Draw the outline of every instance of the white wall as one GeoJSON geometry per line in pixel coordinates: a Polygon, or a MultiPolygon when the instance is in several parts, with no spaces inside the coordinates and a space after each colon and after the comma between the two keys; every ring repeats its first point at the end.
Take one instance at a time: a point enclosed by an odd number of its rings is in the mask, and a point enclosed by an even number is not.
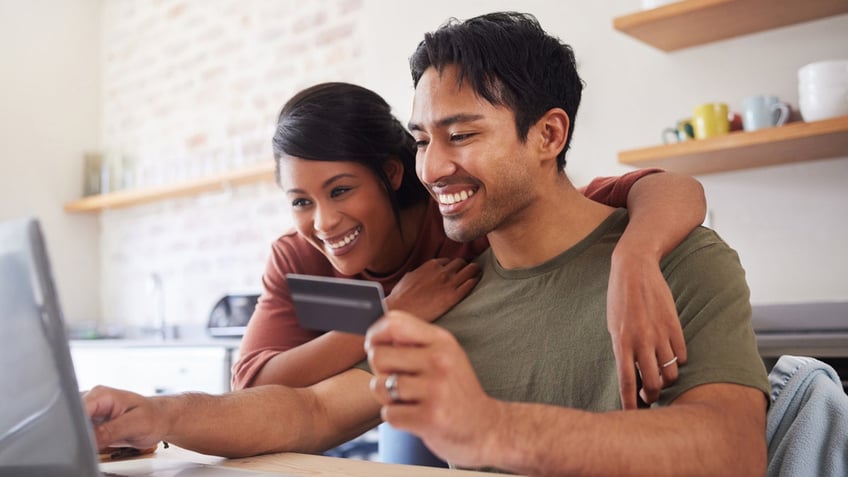
{"type": "Polygon", "coordinates": [[[99,279],[98,216],[67,215],[62,209],[63,203],[79,197],[82,190],[82,156],[84,151],[97,148],[99,137],[99,81],[100,19],[98,0],[55,1],[51,0],[0,0],[0,220],[30,215],[40,217],[46,236],[58,289],[69,321],[99,318],[99,279]]]}
{"type": "MultiPolygon", "coordinates": [[[[576,1],[435,0],[426,2],[368,0],[274,1],[215,0],[201,3],[98,0],[0,1],[0,219],[29,214],[43,218],[62,300],[71,321],[99,317],[112,321],[145,322],[150,312],[147,276],[154,271],[165,275],[168,312],[173,322],[202,322],[215,299],[223,293],[256,291],[270,241],[289,224],[279,193],[272,184],[243,187],[224,195],[166,201],[94,215],[72,215],[62,212],[61,204],[80,196],[83,152],[103,146],[120,150],[143,160],[158,160],[160,171],[174,175],[173,161],[235,160],[241,152],[248,160],[270,160],[269,136],[278,107],[297,89],[316,81],[336,79],[363,83],[386,96],[404,122],[409,116],[412,89],[406,60],[422,37],[452,15],[462,18],[494,10],[518,9],[536,14],[545,28],[574,46],[586,86],[567,173],[580,185],[594,176],[617,174],[629,169],[617,163],[618,150],[657,144],[661,130],[702,102],[721,100],[738,109],[744,95],[772,92],[797,105],[795,72],[803,63],[826,58],[848,58],[848,16],[844,15],[671,53],[661,52],[613,30],[612,17],[639,9],[639,0],[576,1]]],[[[840,159],[702,176],[716,228],[741,254],[756,303],[848,299],[848,288],[842,274],[848,264],[844,249],[847,160],[840,159]]]]}
{"type": "MultiPolygon", "coordinates": [[[[145,187],[175,183],[260,161],[272,161],[271,140],[281,105],[298,90],[317,82],[342,79],[359,83],[359,72],[364,70],[360,57],[361,0],[262,1],[216,0],[165,2],[109,0],[103,6],[103,80],[102,138],[104,146],[134,159],[136,181],[145,187]]],[[[261,292],[261,278],[272,241],[291,226],[290,218],[281,191],[271,182],[233,188],[228,192],[160,201],[123,209],[108,210],[101,214],[102,307],[104,321],[149,325],[155,323],[158,301],[150,286],[150,275],[161,276],[166,319],[173,324],[204,325],[213,306],[223,295],[261,292]]]]}
{"type": "MultiPolygon", "coordinates": [[[[639,10],[640,0],[576,1],[429,1],[424,8],[411,8],[407,2],[367,1],[369,7],[366,56],[370,74],[366,82],[388,97],[402,119],[407,120],[411,106],[412,89],[406,60],[426,32],[434,29],[450,16],[465,18],[490,11],[515,9],[536,14],[544,28],[575,48],[581,76],[587,84],[577,119],[573,148],[569,154],[567,172],[576,184],[586,184],[593,176],[623,173],[630,168],[617,163],[617,151],[658,144],[662,128],[672,125],[676,119],[689,116],[695,104],[722,100],[738,111],[745,96],[760,93],[776,94],[797,106],[796,70],[802,65],[819,59],[848,58],[848,14],[669,53],[661,52],[612,29],[612,17],[639,10]]],[[[848,159],[838,159],[701,176],[716,229],[739,253],[745,267],[755,303],[848,299],[848,281],[844,276],[848,261],[844,237],[848,235],[848,187],[848,159]]]]}

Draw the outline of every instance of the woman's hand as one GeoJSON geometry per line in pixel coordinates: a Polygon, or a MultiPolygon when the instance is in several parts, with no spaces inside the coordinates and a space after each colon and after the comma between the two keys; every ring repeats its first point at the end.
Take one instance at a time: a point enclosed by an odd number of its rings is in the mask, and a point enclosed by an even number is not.
{"type": "Polygon", "coordinates": [[[607,299],[607,322],[616,359],[622,404],[625,410],[636,408],[636,369],[640,370],[643,387],[640,394],[645,402],[650,403],[656,401],[662,388],[674,382],[678,376],[678,366],[686,362],[686,347],[674,300],[658,265],[661,259],[682,242],[705,219],[706,203],[703,188],[697,180],[685,175],[663,172],[644,176],[632,185],[627,195],[627,205],[630,221],[613,252],[607,299]]]}
{"type": "Polygon", "coordinates": [[[406,273],[393,289],[391,293],[386,300],[389,310],[404,310],[430,322],[441,316],[467,295],[476,286],[480,273],[480,268],[474,263],[469,263],[462,259],[436,258],[427,261],[416,269],[406,273]]]}
{"type": "Polygon", "coordinates": [[[674,382],[678,376],[678,366],[686,362],[686,348],[681,326],[671,292],[661,272],[657,261],[648,255],[617,250],[613,255],[607,298],[607,322],[616,359],[622,405],[625,410],[637,408],[636,395],[637,383],[635,373],[639,370],[643,385],[640,395],[647,404],[656,401],[662,388],[674,382]]]}

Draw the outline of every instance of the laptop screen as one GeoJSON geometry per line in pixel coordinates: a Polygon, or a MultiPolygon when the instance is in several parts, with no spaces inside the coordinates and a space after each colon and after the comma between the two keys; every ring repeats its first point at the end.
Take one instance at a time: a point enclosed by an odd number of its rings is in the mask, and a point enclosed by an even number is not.
{"type": "Polygon", "coordinates": [[[60,310],[39,225],[35,219],[22,219],[0,223],[0,404],[0,477],[15,475],[70,475],[86,477],[99,475],[95,449],[76,383],[60,310]]]}

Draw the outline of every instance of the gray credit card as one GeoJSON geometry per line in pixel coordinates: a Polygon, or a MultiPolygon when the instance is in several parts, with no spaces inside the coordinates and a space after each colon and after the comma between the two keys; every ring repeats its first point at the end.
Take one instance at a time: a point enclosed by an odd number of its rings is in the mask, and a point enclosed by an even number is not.
{"type": "Polygon", "coordinates": [[[369,326],[386,313],[383,290],[381,284],[371,281],[296,274],[285,274],[292,297],[298,320],[304,328],[323,331],[340,331],[365,335],[369,326]]]}

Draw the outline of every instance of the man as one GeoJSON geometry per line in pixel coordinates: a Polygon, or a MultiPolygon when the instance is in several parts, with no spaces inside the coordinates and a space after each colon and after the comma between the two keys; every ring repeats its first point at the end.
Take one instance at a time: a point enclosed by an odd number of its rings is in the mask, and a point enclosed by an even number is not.
{"type": "MultiPolygon", "coordinates": [[[[294,389],[281,386],[262,386],[220,396],[193,394],[147,398],[117,390],[96,387],[85,396],[86,409],[96,422],[95,432],[99,445],[122,444],[145,447],[162,440],[205,453],[229,456],[240,456],[279,451],[319,451],[344,441],[372,427],[380,421],[381,404],[368,391],[369,381],[383,403],[389,389],[403,404],[391,403],[383,409],[394,421],[405,405],[416,406],[423,402],[414,396],[416,378],[427,377],[407,369],[389,370],[399,375],[386,388],[387,372],[382,360],[389,360],[394,352],[402,361],[417,350],[406,347],[395,349],[384,344],[404,340],[382,337],[381,333],[398,329],[393,324],[405,322],[404,316],[395,314],[376,327],[371,337],[374,355],[372,361],[379,373],[374,377],[360,369],[352,369],[309,388],[294,389]]],[[[505,109],[508,115],[499,117],[497,134],[504,134],[503,150],[484,151],[502,168],[497,172],[525,181],[543,176],[509,160],[505,152],[528,151],[527,161],[539,159],[557,148],[562,149],[568,116],[556,110],[551,115],[555,120],[526,118],[535,132],[522,143],[516,136],[515,122],[510,109],[505,109]],[[550,142],[540,151],[532,152],[526,144],[539,144],[540,130],[550,132],[550,142]]],[[[534,211],[532,188],[489,189],[486,182],[453,180],[450,176],[475,178],[469,174],[456,175],[447,172],[452,167],[446,163],[446,170],[438,173],[446,182],[433,188],[438,193],[455,194],[461,201],[443,208],[453,234],[461,238],[498,231],[504,224],[483,222],[476,232],[449,218],[463,207],[463,193],[481,194],[487,204],[485,217],[497,217],[514,199],[525,205],[526,212],[534,211]],[[498,192],[501,199],[490,203],[487,194],[498,192]]],[[[595,208],[588,214],[573,212],[566,222],[556,223],[556,230],[567,222],[569,239],[592,228],[611,212],[605,208],[595,208]]],[[[428,137],[430,144],[422,144],[423,159],[420,172],[425,179],[433,174],[427,160],[446,146],[446,142],[428,137]]],[[[449,141],[451,147],[475,142],[476,131],[451,130],[449,141]]],[[[528,238],[539,234],[548,219],[542,215],[526,218],[535,230],[526,230],[528,238]]],[[[675,361],[669,356],[659,356],[660,362],[653,366],[655,378],[658,369],[675,369],[675,361]]],[[[490,464],[511,468],[498,462],[463,457],[456,461],[462,464],[490,464]]],[[[475,386],[476,378],[458,383],[461,396],[479,396],[481,392],[466,393],[467,385],[475,386]]],[[[490,348],[492,358],[517,353],[510,345],[506,348],[490,348]]],[[[467,111],[473,116],[489,104],[472,93],[475,107],[467,111]]],[[[534,251],[548,254],[555,243],[533,243],[534,251]]],[[[414,122],[420,133],[430,134],[430,125],[421,120],[422,116],[414,122]]],[[[605,294],[607,274],[599,274],[594,283],[605,294]]],[[[502,245],[498,245],[498,259],[507,267],[512,266],[509,254],[501,255],[502,245]]],[[[433,437],[436,433],[426,429],[436,449],[450,456],[433,437]]],[[[526,221],[520,214],[510,213],[509,221],[526,221]]],[[[491,237],[503,244],[504,235],[493,233],[491,237]]],[[[487,443],[479,449],[481,457],[489,451],[487,443]]],[[[439,362],[449,355],[425,357],[439,362]]],[[[577,367],[587,367],[585,359],[574,362],[577,367]]],[[[551,354],[552,361],[562,361],[558,355],[551,354]]],[[[504,382],[505,387],[515,387],[514,383],[504,382]]],[[[571,201],[570,188],[564,197],[571,201]]],[[[544,446],[555,446],[557,442],[551,441],[544,446]]],[[[419,109],[425,105],[419,101],[415,105],[419,109]]],[[[450,120],[470,118],[450,116],[450,120]]],[[[587,270],[587,275],[595,275],[595,270],[587,270]]],[[[605,337],[607,350],[611,345],[605,337]]]]}
{"type": "MultiPolygon", "coordinates": [[[[604,322],[607,278],[613,249],[627,222],[627,212],[584,200],[564,173],[565,154],[572,134],[582,86],[571,49],[543,31],[533,17],[504,12],[451,23],[426,36],[411,59],[416,98],[409,127],[418,144],[417,173],[439,203],[447,235],[456,240],[471,240],[485,233],[492,247],[477,260],[483,273],[474,291],[432,326],[403,312],[392,312],[370,329],[366,339],[374,395],[383,404],[382,417],[395,427],[415,433],[439,456],[462,467],[490,467],[534,475],[763,475],[766,461],[765,424],[768,383],[751,328],[747,286],[736,254],[709,229],[697,229],[662,261],[663,272],[674,296],[687,342],[688,362],[679,368],[679,380],[661,392],[658,406],[644,411],[618,411],[615,365],[604,322]]],[[[671,366],[677,357],[657,355],[660,366],[671,366]]]]}

